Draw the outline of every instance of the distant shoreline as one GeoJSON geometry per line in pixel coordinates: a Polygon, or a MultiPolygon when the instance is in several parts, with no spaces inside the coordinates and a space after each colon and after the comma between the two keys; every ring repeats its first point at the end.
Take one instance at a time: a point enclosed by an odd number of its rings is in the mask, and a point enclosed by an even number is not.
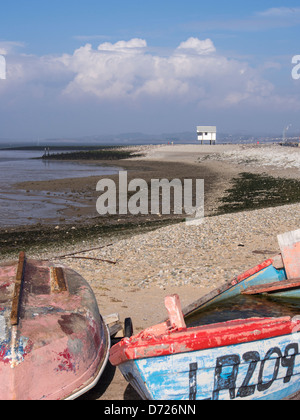
{"type": "Polygon", "coordinates": [[[54,145],[49,144],[51,145],[35,146],[22,146],[8,147],[0,148],[0,151],[45,151],[45,149],[56,150],[54,151],[67,150],[73,151],[76,150],[83,150],[81,151],[90,150],[109,149],[130,148],[135,146],[107,145],[87,145],[83,146],[71,145],[60,145],[62,146],[56,145],[58,146],[54,145]]]}
{"type": "MultiPolygon", "coordinates": [[[[77,151],[62,153],[57,153],[53,154],[45,152],[44,156],[34,159],[42,159],[46,161],[51,160],[73,160],[71,161],[78,160],[90,161],[101,160],[116,160],[127,159],[132,157],[132,153],[131,149],[126,150],[106,149],[99,149],[95,150],[85,150],[77,151]]],[[[142,156],[139,153],[138,156],[142,156]]]]}

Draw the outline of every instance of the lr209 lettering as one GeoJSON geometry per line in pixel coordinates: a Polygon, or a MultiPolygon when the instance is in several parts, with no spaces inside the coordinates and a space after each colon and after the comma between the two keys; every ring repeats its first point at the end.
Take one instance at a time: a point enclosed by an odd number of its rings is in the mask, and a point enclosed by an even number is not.
{"type": "MultiPolygon", "coordinates": [[[[251,351],[247,352],[242,355],[242,362],[240,355],[236,354],[224,356],[217,358],[214,377],[214,388],[211,400],[219,400],[220,391],[224,391],[228,390],[230,399],[245,398],[255,394],[256,391],[263,392],[270,388],[278,376],[280,365],[287,370],[282,382],[285,384],[289,383],[294,372],[295,362],[296,356],[299,352],[299,347],[297,343],[292,343],[286,346],[283,354],[279,347],[273,347],[267,353],[262,361],[259,353],[255,351],[251,351]],[[248,370],[241,386],[237,389],[236,383],[241,362],[249,364],[248,370]],[[264,379],[266,362],[274,358],[274,368],[272,378],[265,382],[264,379]],[[257,385],[249,385],[253,376],[258,368],[258,380],[257,385]]],[[[190,391],[190,400],[195,400],[197,396],[197,376],[198,364],[194,363],[190,365],[189,381],[190,391]]]]}
{"type": "Polygon", "coordinates": [[[236,390],[236,383],[239,370],[239,366],[241,362],[239,355],[229,355],[218,358],[216,362],[214,388],[212,400],[218,400],[220,391],[225,390],[229,390],[230,399],[243,398],[253,395],[257,389],[258,392],[263,392],[269,389],[277,378],[280,366],[286,369],[286,375],[283,379],[284,384],[289,383],[293,375],[295,364],[295,359],[299,349],[297,343],[293,343],[286,346],[284,353],[283,355],[279,347],[275,347],[270,349],[263,360],[260,360],[260,356],[258,352],[252,351],[245,353],[242,357],[244,362],[249,363],[248,370],[241,386],[236,390]],[[270,381],[264,382],[264,373],[266,361],[271,359],[275,360],[273,375],[270,381]],[[260,361],[257,385],[249,385],[258,365],[260,361]],[[228,375],[228,368],[232,366],[232,371],[228,375]],[[226,375],[224,375],[223,368],[226,368],[226,375]]]}

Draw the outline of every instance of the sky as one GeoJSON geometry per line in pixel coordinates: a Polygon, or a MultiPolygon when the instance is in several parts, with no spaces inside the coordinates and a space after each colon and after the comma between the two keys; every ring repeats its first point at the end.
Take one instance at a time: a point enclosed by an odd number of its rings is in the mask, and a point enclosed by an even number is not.
{"type": "Polygon", "coordinates": [[[282,133],[286,126],[300,137],[300,79],[291,76],[299,74],[294,57],[300,54],[300,0],[273,1],[201,0],[83,0],[11,0],[2,4],[0,26],[0,138],[23,139],[66,138],[132,132],[141,132],[149,134],[196,131],[196,125],[217,125],[219,132],[234,134],[255,134],[282,133]]]}

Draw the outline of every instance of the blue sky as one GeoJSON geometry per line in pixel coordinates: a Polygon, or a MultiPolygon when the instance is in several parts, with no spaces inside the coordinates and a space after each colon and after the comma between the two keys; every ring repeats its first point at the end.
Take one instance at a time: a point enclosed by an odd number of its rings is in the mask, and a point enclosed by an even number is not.
{"type": "Polygon", "coordinates": [[[5,57],[7,68],[6,80],[0,80],[0,138],[69,137],[139,131],[151,134],[178,131],[193,131],[197,125],[216,124],[221,132],[280,133],[285,125],[291,124],[295,132],[300,132],[300,80],[292,80],[292,56],[300,55],[300,1],[240,1],[162,0],[158,1],[112,0],[108,2],[99,0],[72,1],[11,0],[1,7],[2,14],[0,28],[0,54],[5,57]]]}

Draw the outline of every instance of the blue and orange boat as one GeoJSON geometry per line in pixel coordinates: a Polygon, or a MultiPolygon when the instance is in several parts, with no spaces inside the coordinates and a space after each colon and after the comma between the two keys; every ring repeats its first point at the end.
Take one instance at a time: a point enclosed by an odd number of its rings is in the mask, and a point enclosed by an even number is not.
{"type": "Polygon", "coordinates": [[[122,340],[111,348],[110,363],[119,367],[122,373],[144,400],[277,400],[297,398],[300,388],[300,230],[283,234],[278,237],[281,253],[238,276],[229,282],[200,299],[182,311],[178,295],[167,296],[165,303],[168,313],[167,321],[146,329],[139,334],[122,340]]]}

